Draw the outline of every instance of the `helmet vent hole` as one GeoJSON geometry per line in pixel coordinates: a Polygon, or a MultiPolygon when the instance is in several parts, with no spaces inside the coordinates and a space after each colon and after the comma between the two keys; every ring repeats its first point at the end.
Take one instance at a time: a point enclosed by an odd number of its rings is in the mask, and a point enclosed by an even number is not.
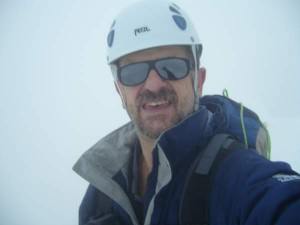
{"type": "Polygon", "coordinates": [[[180,9],[180,7],[174,3],[172,3],[172,6],[178,10],[180,9]]]}
{"type": "Polygon", "coordinates": [[[181,15],[181,13],[176,9],[172,6],[169,7],[170,11],[172,11],[174,13],[181,15]]]}
{"type": "Polygon", "coordinates": [[[185,30],[187,28],[187,24],[185,19],[181,16],[175,15],[171,16],[173,17],[174,21],[178,27],[182,30],[185,30]]]}
{"type": "Polygon", "coordinates": [[[108,35],[107,38],[107,43],[109,47],[112,47],[114,39],[114,32],[115,34],[114,30],[111,30],[108,35]]]}

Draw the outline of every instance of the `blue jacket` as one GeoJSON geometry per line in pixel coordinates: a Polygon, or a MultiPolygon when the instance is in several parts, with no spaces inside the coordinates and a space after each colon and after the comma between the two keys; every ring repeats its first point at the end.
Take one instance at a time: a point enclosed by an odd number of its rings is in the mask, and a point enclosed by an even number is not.
{"type": "MultiPolygon", "coordinates": [[[[136,207],[131,187],[132,181],[132,166],[137,138],[133,124],[129,123],[108,135],[98,142],[81,157],[74,166],[74,170],[90,183],[89,187],[80,207],[79,224],[86,225],[125,224],[123,225],[152,224],[172,225],[180,224],[180,212],[182,205],[183,191],[189,169],[194,160],[215,134],[222,132],[226,132],[235,136],[235,131],[231,128],[234,121],[226,121],[228,110],[215,111],[203,104],[197,111],[175,126],[162,134],[157,141],[153,153],[153,168],[148,178],[147,190],[142,200],[143,215],[142,220],[137,214],[138,207],[136,207]]],[[[240,224],[258,225],[277,224],[300,224],[300,176],[290,168],[288,164],[280,162],[272,162],[259,155],[256,149],[248,149],[238,148],[227,155],[219,164],[213,177],[208,206],[209,210],[209,220],[211,225],[240,224]]],[[[191,207],[197,209],[198,205],[194,203],[191,207]]]]}

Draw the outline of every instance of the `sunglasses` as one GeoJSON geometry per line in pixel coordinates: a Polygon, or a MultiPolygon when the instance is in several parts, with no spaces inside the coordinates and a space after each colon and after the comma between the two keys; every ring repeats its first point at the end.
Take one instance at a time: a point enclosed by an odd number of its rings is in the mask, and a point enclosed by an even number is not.
{"type": "Polygon", "coordinates": [[[140,84],[144,82],[148,78],[150,70],[154,69],[160,77],[164,80],[177,80],[185,78],[189,73],[192,66],[190,60],[185,58],[171,57],[167,58],[161,58],[161,59],[145,61],[129,64],[118,68],[117,75],[119,80],[123,85],[128,86],[135,86],[140,84]]]}

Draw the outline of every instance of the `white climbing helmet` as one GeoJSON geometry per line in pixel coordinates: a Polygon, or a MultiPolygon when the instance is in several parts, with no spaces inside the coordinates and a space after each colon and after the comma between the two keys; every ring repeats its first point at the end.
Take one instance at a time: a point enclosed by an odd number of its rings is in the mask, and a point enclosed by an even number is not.
{"type": "Polygon", "coordinates": [[[197,51],[197,58],[199,58],[201,54],[202,48],[198,35],[192,23],[185,12],[175,4],[166,0],[144,0],[136,2],[120,12],[114,21],[107,37],[107,60],[108,64],[112,64],[114,61],[127,54],[142,50],[155,47],[171,45],[187,45],[192,47],[192,51],[196,53],[197,51]]]}
{"type": "MultiPolygon", "coordinates": [[[[195,64],[195,74],[198,73],[199,60],[202,52],[202,45],[191,21],[185,12],[177,5],[167,0],[141,0],[131,5],[127,8],[120,12],[112,24],[107,39],[107,61],[110,65],[115,81],[117,78],[117,66],[113,63],[123,56],[138,51],[155,47],[175,45],[179,45],[190,46],[193,56],[195,64]]],[[[194,110],[197,110],[199,104],[198,100],[199,96],[198,91],[198,76],[193,75],[193,80],[194,96],[195,94],[194,110]]],[[[126,106],[123,96],[121,95],[123,105],[126,106]]],[[[116,83],[118,90],[120,86],[116,83]]]]}

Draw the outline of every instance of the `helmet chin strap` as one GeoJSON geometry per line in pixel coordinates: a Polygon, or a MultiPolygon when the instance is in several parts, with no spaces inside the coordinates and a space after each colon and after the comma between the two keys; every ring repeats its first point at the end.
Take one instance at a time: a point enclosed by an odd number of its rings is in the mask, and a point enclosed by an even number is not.
{"type": "Polygon", "coordinates": [[[198,83],[198,63],[197,54],[196,45],[192,45],[191,48],[194,60],[194,66],[195,66],[194,70],[195,72],[193,78],[194,97],[194,111],[197,111],[199,107],[199,100],[198,83]]]}

